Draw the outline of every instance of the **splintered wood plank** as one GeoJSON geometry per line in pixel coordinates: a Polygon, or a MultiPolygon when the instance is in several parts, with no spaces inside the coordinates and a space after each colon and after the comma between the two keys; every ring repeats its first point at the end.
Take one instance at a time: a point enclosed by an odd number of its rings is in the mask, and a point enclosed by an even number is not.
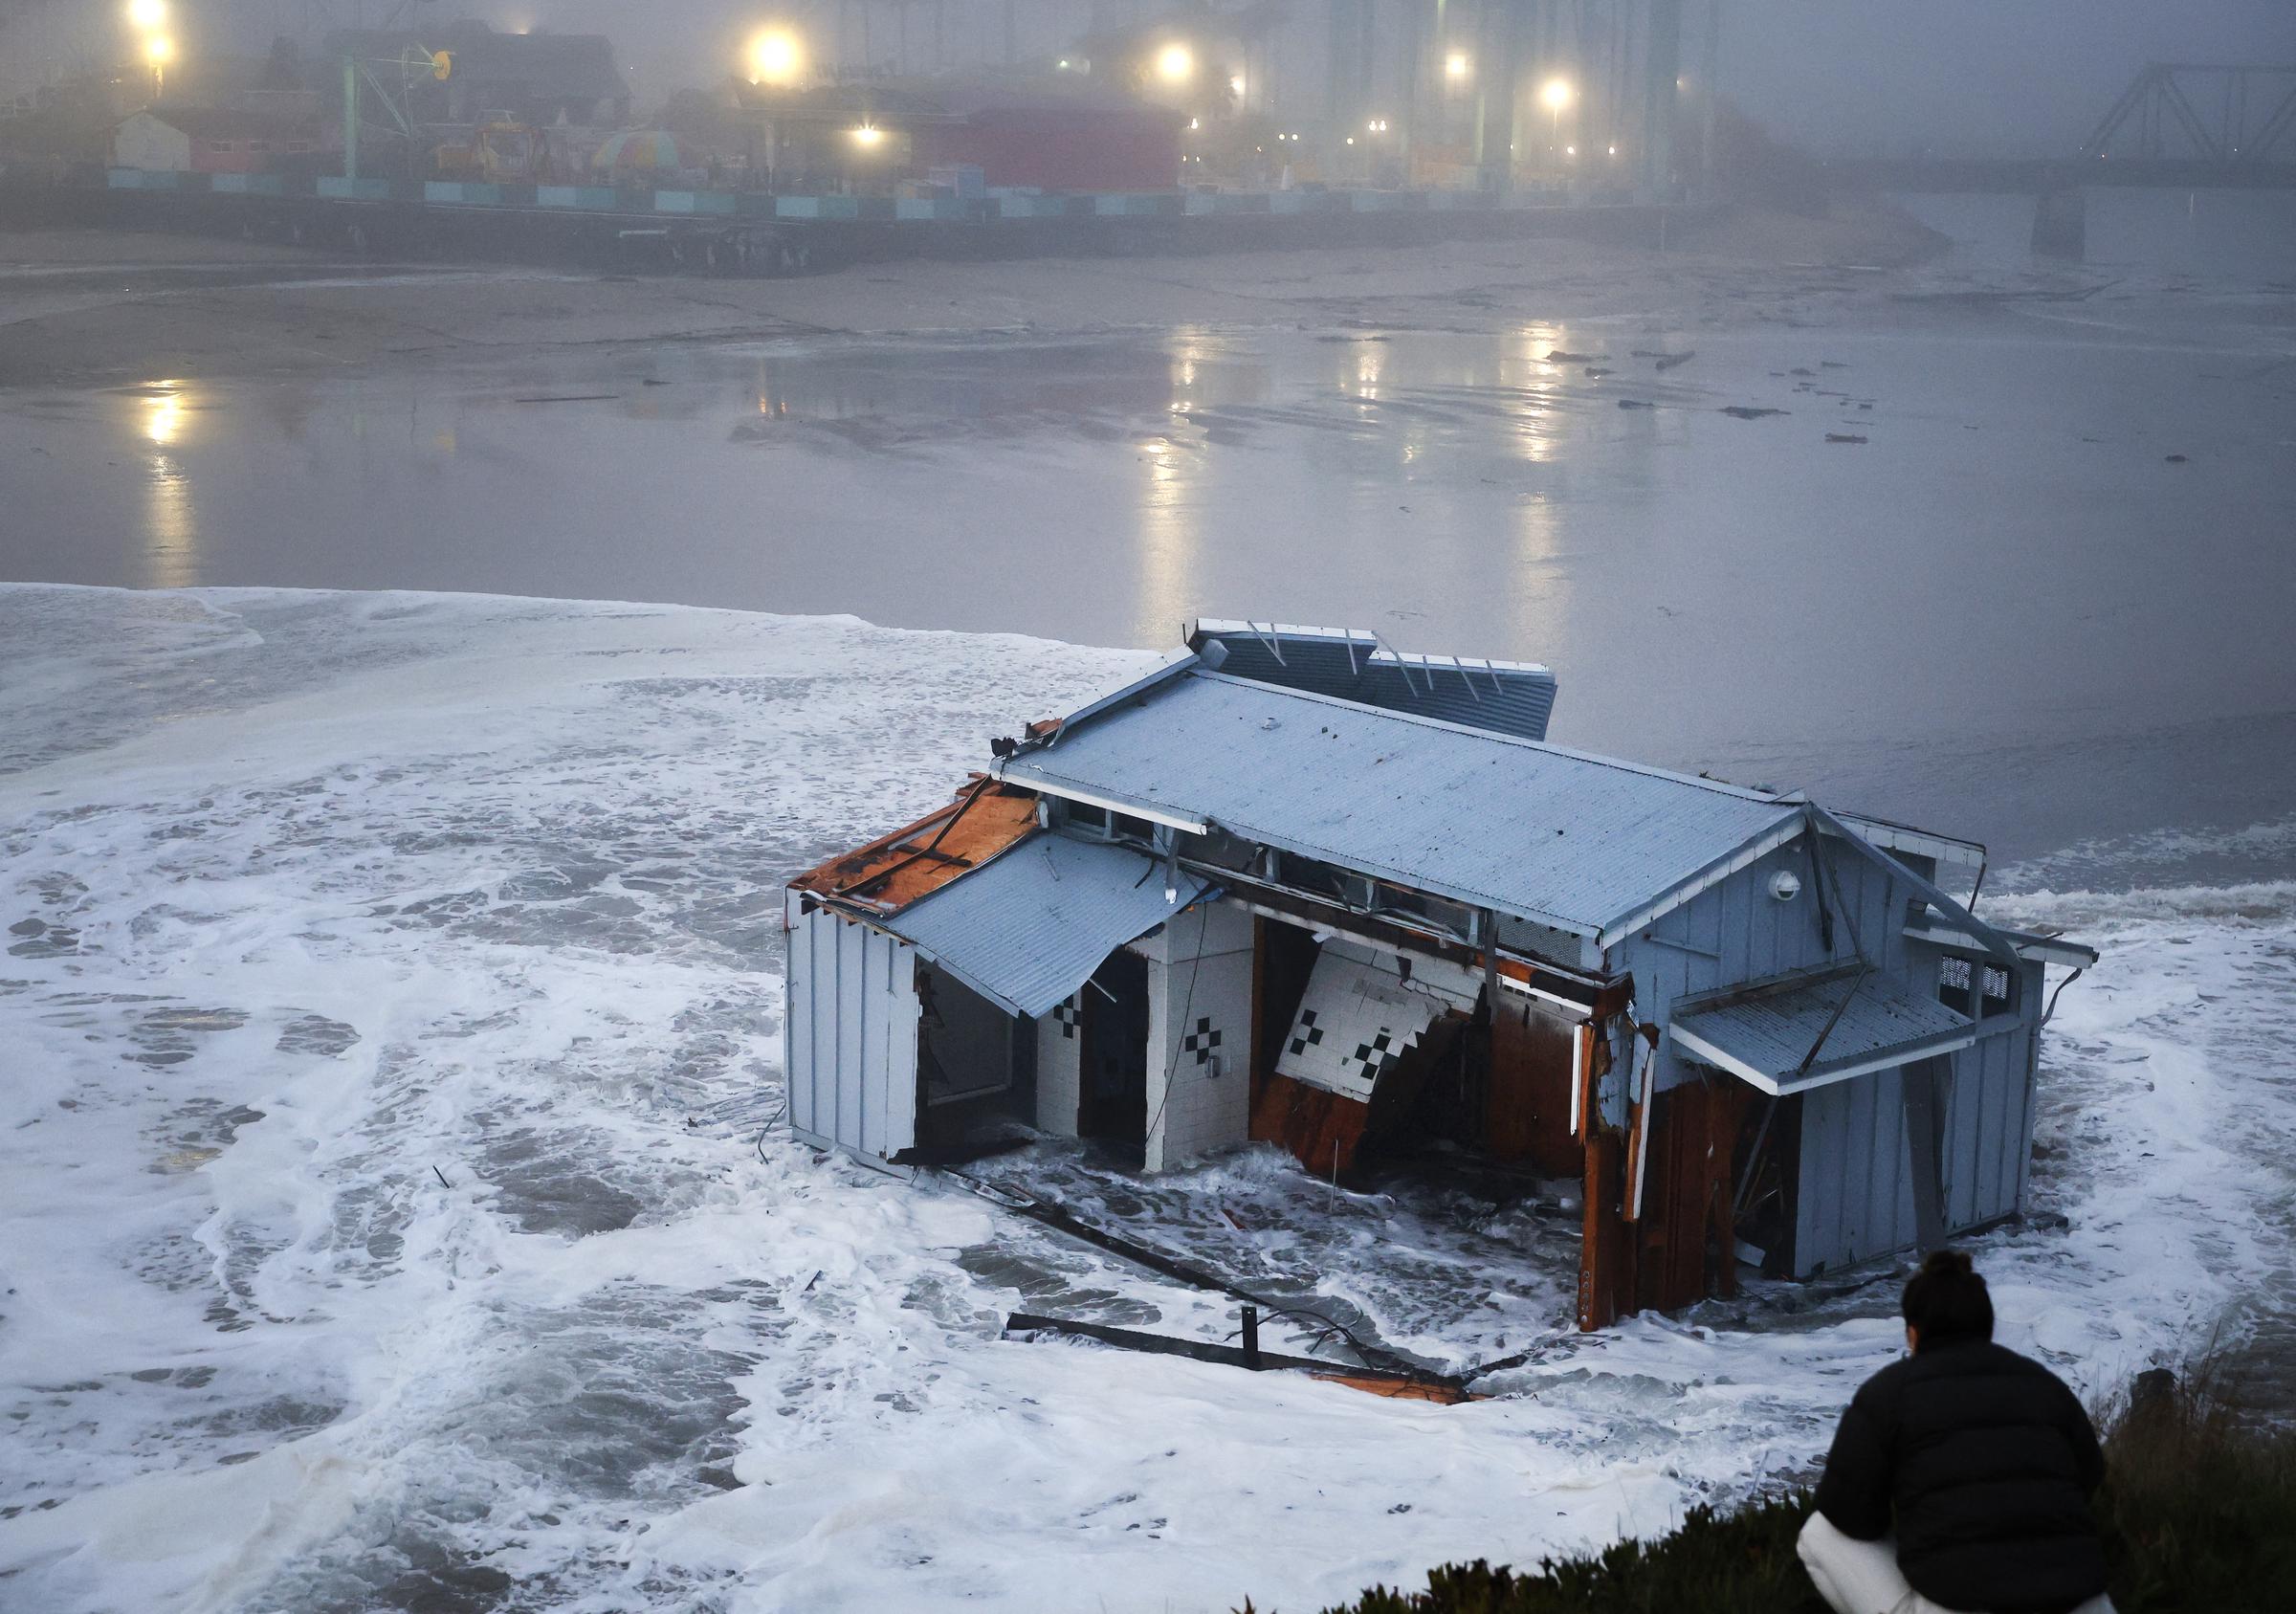
{"type": "Polygon", "coordinates": [[[1351,1171],[1370,1116],[1367,1105],[1270,1071],[1264,1075],[1254,1098],[1249,1130],[1251,1139],[1279,1142],[1317,1177],[1351,1171]]]}
{"type": "Polygon", "coordinates": [[[839,894],[889,913],[896,912],[1007,849],[1034,829],[1036,796],[1028,792],[992,785],[980,791],[967,807],[963,796],[902,829],[826,862],[790,882],[794,888],[822,895],[839,894]]]}

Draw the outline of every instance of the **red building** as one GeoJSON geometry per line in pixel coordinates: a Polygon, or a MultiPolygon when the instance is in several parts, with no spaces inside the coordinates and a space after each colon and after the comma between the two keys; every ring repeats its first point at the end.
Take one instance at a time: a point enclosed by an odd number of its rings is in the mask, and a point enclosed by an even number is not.
{"type": "Polygon", "coordinates": [[[912,125],[913,162],[919,170],[960,163],[979,166],[988,186],[1064,191],[1142,191],[1174,189],[1180,185],[1181,115],[1173,110],[1113,96],[1048,94],[997,88],[974,94],[941,94],[945,115],[912,125]]]}
{"type": "MultiPolygon", "coordinates": [[[[1085,79],[1030,83],[938,78],[825,85],[795,91],[736,86],[735,119],[749,124],[747,164],[777,189],[799,193],[834,187],[872,191],[955,166],[978,167],[984,187],[1082,192],[1175,190],[1180,185],[1182,114],[1114,92],[1085,79]]],[[[736,142],[720,131],[719,144],[732,147],[736,142]]]]}
{"type": "Polygon", "coordinates": [[[218,173],[251,173],[272,170],[281,156],[315,151],[319,143],[313,126],[257,114],[232,110],[161,105],[144,109],[124,120],[114,132],[111,160],[116,166],[152,170],[218,173]]]}

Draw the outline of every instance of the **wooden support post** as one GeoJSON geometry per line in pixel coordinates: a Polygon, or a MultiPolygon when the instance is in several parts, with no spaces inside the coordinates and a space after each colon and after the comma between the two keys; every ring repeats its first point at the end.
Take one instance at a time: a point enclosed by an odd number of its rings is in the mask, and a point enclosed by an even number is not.
{"type": "Polygon", "coordinates": [[[1578,1326],[1582,1333],[1607,1326],[1620,1316],[1622,1277],[1630,1265],[1629,1234],[1618,1208],[1622,1183],[1620,1140],[1617,1135],[1595,1126],[1586,1143],[1583,1189],[1581,1255],[1578,1300],[1578,1326]]]}

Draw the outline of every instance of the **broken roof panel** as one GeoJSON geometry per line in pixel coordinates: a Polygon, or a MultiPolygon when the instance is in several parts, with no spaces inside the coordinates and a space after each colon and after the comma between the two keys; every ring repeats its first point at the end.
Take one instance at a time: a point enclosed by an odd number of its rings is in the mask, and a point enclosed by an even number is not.
{"type": "Polygon", "coordinates": [[[1801,806],[1756,792],[1192,668],[1000,764],[1000,777],[1057,795],[1077,795],[1177,820],[1217,824],[1233,834],[1430,893],[1590,937],[1765,839],[1797,833],[1801,806]]]}
{"type": "Polygon", "coordinates": [[[1176,899],[1166,899],[1165,870],[1152,858],[1124,847],[1039,832],[889,918],[872,921],[913,943],[935,962],[1009,1012],[1037,1018],[1074,994],[1113,951],[1161,924],[1207,893],[1207,883],[1182,871],[1176,899]]]}
{"type": "Polygon", "coordinates": [[[1861,980],[1853,967],[1777,978],[1676,1005],[1669,1030],[1681,1052],[1740,1077],[1767,1094],[1790,1094],[1963,1049],[1997,1030],[2014,1029],[2023,1022],[2012,1014],[1976,1022],[1932,996],[1915,995],[1891,977],[1870,972],[1861,980]],[[1822,1031],[1819,1056],[1802,1068],[1822,1031]]]}
{"type": "Polygon", "coordinates": [[[1536,664],[1398,652],[1373,631],[1199,618],[1187,634],[1191,650],[1226,674],[1535,741],[1544,741],[1556,694],[1556,681],[1550,669],[1536,664]]]}
{"type": "Polygon", "coordinates": [[[794,889],[884,912],[896,912],[1006,850],[1034,828],[1036,798],[1033,793],[1001,788],[978,780],[957,799],[894,832],[826,862],[789,881],[794,889]]]}

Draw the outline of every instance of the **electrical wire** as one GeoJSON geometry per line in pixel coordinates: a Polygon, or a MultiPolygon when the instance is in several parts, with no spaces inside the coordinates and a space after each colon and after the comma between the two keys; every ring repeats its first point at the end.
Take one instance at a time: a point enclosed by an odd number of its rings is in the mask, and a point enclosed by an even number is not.
{"type": "Polygon", "coordinates": [[[787,1115],[789,1107],[788,1095],[785,1091],[783,1102],[776,1114],[765,1122],[756,1140],[755,1148],[762,1164],[768,1164],[764,1152],[764,1141],[776,1125],[780,1124],[787,1115]]]}

